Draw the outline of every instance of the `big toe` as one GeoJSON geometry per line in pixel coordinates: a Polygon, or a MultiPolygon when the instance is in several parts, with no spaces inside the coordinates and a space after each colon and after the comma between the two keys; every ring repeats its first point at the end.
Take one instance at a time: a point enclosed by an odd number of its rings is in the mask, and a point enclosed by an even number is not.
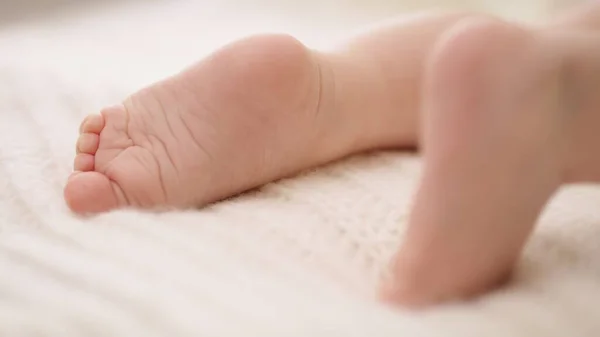
{"type": "Polygon", "coordinates": [[[84,214],[104,212],[117,208],[119,205],[119,200],[110,180],[103,174],[96,172],[78,172],[71,176],[65,187],[64,194],[65,199],[70,209],[76,213],[84,214]]]}

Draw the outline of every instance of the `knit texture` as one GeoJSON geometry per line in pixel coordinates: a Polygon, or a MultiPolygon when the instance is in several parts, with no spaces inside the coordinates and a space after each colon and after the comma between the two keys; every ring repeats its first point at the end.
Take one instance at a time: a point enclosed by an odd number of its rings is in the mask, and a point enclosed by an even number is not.
{"type": "Polygon", "coordinates": [[[200,210],[159,214],[123,211],[87,218],[72,216],[62,200],[62,188],[70,170],[79,121],[88,113],[122,99],[127,93],[180,68],[230,39],[256,31],[275,30],[291,32],[315,46],[345,30],[344,22],[335,26],[315,23],[313,30],[284,16],[266,21],[258,13],[235,16],[236,10],[223,4],[171,3],[148,6],[140,4],[37,22],[0,31],[0,336],[382,336],[599,336],[600,328],[600,188],[582,185],[562,190],[546,209],[519,265],[514,282],[507,287],[469,303],[446,306],[420,313],[388,308],[373,300],[376,284],[404,230],[421,164],[417,157],[396,152],[364,154],[265,187],[200,210]]]}

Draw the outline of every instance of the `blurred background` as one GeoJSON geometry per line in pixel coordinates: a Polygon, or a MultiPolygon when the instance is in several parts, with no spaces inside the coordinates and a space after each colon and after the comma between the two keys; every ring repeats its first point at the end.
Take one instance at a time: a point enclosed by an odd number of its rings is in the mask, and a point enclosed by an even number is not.
{"type": "Polygon", "coordinates": [[[291,12],[298,14],[307,13],[320,16],[325,15],[347,15],[356,16],[361,14],[371,19],[389,16],[400,12],[442,7],[453,9],[471,9],[489,12],[524,20],[533,20],[545,17],[558,10],[578,0],[428,0],[178,0],[18,0],[0,0],[0,25],[12,24],[54,15],[62,15],[76,11],[97,10],[103,7],[117,6],[127,3],[137,2],[144,5],[151,3],[172,3],[175,7],[177,3],[192,2],[200,6],[204,5],[211,6],[217,3],[225,3],[245,9],[291,12]]]}
{"type": "Polygon", "coordinates": [[[50,98],[57,101],[59,111],[73,111],[80,114],[113,102],[131,91],[178,71],[231,40],[252,34],[266,32],[291,34],[311,47],[326,48],[355,31],[384,19],[401,16],[410,12],[435,9],[472,10],[491,13],[515,20],[532,21],[543,20],[554,13],[580,0],[0,0],[0,106],[31,108],[33,94],[39,95],[38,104],[50,98]]]}

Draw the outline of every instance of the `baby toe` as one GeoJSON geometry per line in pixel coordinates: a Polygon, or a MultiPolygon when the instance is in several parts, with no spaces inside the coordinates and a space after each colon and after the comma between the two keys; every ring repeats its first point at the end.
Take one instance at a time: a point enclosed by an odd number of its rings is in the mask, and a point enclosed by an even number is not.
{"type": "Polygon", "coordinates": [[[77,154],[74,160],[74,167],[73,167],[75,171],[81,171],[83,172],[90,171],[94,170],[95,163],[95,159],[93,155],[85,153],[81,153],[77,154]]]}
{"type": "Polygon", "coordinates": [[[104,118],[99,114],[93,114],[95,115],[90,115],[85,118],[82,122],[80,126],[79,131],[81,134],[86,133],[96,133],[96,134],[100,133],[104,126],[104,118]]]}
{"type": "Polygon", "coordinates": [[[119,200],[113,189],[109,180],[106,176],[96,172],[82,172],[71,176],[65,187],[64,196],[66,202],[70,209],[77,213],[84,214],[89,214],[107,211],[116,208],[119,204],[119,200]]]}
{"type": "Polygon", "coordinates": [[[76,148],[77,154],[82,153],[93,154],[97,151],[99,144],[99,135],[94,133],[84,133],[79,136],[77,141],[76,148]]]}

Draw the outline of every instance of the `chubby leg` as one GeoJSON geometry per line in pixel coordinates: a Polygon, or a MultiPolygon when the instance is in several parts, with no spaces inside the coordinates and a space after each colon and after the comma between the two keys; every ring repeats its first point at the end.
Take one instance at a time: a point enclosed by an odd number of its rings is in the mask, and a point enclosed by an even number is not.
{"type": "Polygon", "coordinates": [[[467,12],[442,13],[432,12],[424,12],[398,18],[378,25],[353,38],[327,53],[328,58],[336,79],[336,106],[347,113],[348,118],[359,120],[364,134],[369,136],[363,142],[370,145],[369,149],[380,147],[407,148],[414,148],[418,146],[423,77],[427,58],[436,42],[444,32],[461,20],[479,15],[467,12]]]}
{"type": "Polygon", "coordinates": [[[591,154],[600,146],[600,139],[592,128],[600,123],[600,102],[591,92],[598,87],[600,34],[577,27],[565,32],[527,29],[495,20],[468,20],[448,31],[439,42],[431,56],[427,69],[424,91],[424,144],[425,168],[404,242],[394,261],[394,278],[383,290],[384,299],[402,304],[417,307],[455,299],[461,299],[487,291],[507,279],[542,209],[561,184],[574,181],[600,181],[600,160],[591,154]]]}
{"type": "Polygon", "coordinates": [[[549,197],[560,186],[562,157],[561,144],[563,131],[558,110],[561,105],[559,58],[545,57],[543,47],[532,33],[496,21],[472,21],[456,27],[448,35],[433,55],[427,76],[423,146],[425,166],[405,241],[396,261],[396,277],[392,296],[410,305],[428,304],[449,297],[471,295],[503,280],[514,263],[539,213],[549,197]]]}

